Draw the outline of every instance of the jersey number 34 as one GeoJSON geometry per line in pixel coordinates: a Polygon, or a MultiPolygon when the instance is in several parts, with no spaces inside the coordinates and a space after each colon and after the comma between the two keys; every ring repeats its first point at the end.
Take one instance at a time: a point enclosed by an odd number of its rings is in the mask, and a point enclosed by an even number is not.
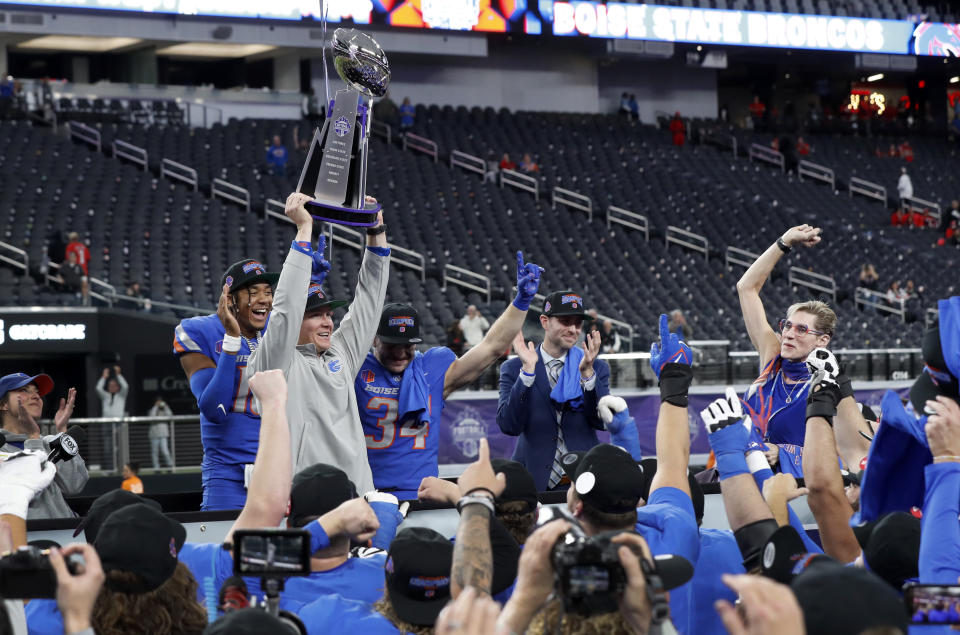
{"type": "MultiPolygon", "coordinates": [[[[365,435],[367,449],[384,449],[392,446],[397,436],[397,428],[396,421],[399,409],[398,399],[377,396],[371,398],[365,408],[369,411],[383,411],[382,415],[377,419],[376,424],[382,431],[378,438],[374,435],[365,435]]],[[[429,424],[417,425],[416,421],[411,419],[401,424],[399,431],[399,437],[414,437],[413,449],[421,450],[426,448],[426,441],[429,431],[429,424]]]]}

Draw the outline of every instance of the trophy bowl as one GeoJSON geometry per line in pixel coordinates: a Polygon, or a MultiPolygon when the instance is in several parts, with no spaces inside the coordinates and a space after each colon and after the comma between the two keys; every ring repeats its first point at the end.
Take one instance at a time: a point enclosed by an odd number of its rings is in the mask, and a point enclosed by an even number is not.
{"type": "Polygon", "coordinates": [[[377,42],[370,36],[355,29],[338,28],[334,33],[332,39],[332,47],[335,69],[343,81],[356,90],[369,97],[381,97],[385,95],[391,76],[389,65],[385,54],[377,42]]]}

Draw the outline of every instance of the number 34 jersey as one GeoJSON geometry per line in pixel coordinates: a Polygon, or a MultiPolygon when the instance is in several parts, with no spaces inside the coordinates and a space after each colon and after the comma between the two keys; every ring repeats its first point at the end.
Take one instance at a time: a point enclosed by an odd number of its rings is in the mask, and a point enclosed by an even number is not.
{"type": "Polygon", "coordinates": [[[355,380],[355,387],[360,418],[364,429],[368,457],[376,489],[389,491],[400,490],[416,493],[423,477],[438,476],[439,423],[444,404],[443,396],[445,375],[449,367],[458,357],[447,347],[435,347],[422,354],[422,367],[428,390],[428,406],[431,422],[419,423],[415,414],[398,421],[400,390],[402,375],[393,374],[383,367],[372,352],[368,354],[355,380]]]}

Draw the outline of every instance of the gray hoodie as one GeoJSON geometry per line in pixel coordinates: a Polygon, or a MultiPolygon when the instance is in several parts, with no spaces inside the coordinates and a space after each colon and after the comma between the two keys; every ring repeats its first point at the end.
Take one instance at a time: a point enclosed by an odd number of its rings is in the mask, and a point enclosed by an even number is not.
{"type": "MultiPolygon", "coordinates": [[[[80,494],[88,481],[89,475],[83,458],[79,454],[71,460],[57,463],[57,474],[52,483],[29,503],[27,520],[66,518],[78,517],[76,513],[68,506],[64,496],[74,496],[80,494]]],[[[0,448],[0,453],[19,453],[20,448],[10,444],[14,442],[23,443],[25,449],[39,449],[50,452],[49,443],[56,435],[45,436],[38,439],[29,439],[26,435],[14,433],[1,429],[8,442],[0,448]]]]}
{"type": "Polygon", "coordinates": [[[319,355],[314,344],[297,345],[306,303],[312,263],[310,256],[291,248],[285,261],[276,288],[269,326],[260,346],[252,353],[245,371],[246,379],[261,370],[279,369],[283,371],[288,385],[287,413],[290,430],[294,473],[317,463],[326,463],[342,469],[361,493],[374,489],[354,387],[354,380],[372,344],[383,308],[389,275],[389,258],[365,249],[354,298],[346,315],[332,335],[330,348],[319,355]]]}

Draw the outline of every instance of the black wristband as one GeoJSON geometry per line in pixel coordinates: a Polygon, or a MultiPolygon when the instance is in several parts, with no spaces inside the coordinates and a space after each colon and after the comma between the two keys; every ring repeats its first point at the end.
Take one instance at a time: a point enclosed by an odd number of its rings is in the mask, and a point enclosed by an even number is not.
{"type": "Polygon", "coordinates": [[[683,408],[688,407],[688,391],[693,378],[692,367],[686,364],[674,363],[667,363],[663,367],[660,374],[659,382],[661,401],[683,408]]]}
{"type": "Polygon", "coordinates": [[[854,396],[854,392],[852,388],[852,383],[849,377],[845,374],[845,370],[841,366],[840,373],[836,379],[840,391],[841,399],[854,396]]]}
{"type": "Polygon", "coordinates": [[[776,242],[777,247],[784,253],[788,253],[793,249],[785,243],[782,238],[778,238],[776,242]]]}
{"type": "Polygon", "coordinates": [[[833,383],[822,383],[819,390],[815,392],[811,391],[807,398],[806,419],[808,420],[812,417],[824,417],[830,425],[833,426],[833,417],[836,416],[838,404],[842,398],[841,392],[839,386],[833,383]]]}
{"type": "Polygon", "coordinates": [[[366,236],[373,236],[381,234],[387,231],[387,227],[385,223],[381,223],[381,224],[375,227],[371,227],[366,229],[366,236]]]}

